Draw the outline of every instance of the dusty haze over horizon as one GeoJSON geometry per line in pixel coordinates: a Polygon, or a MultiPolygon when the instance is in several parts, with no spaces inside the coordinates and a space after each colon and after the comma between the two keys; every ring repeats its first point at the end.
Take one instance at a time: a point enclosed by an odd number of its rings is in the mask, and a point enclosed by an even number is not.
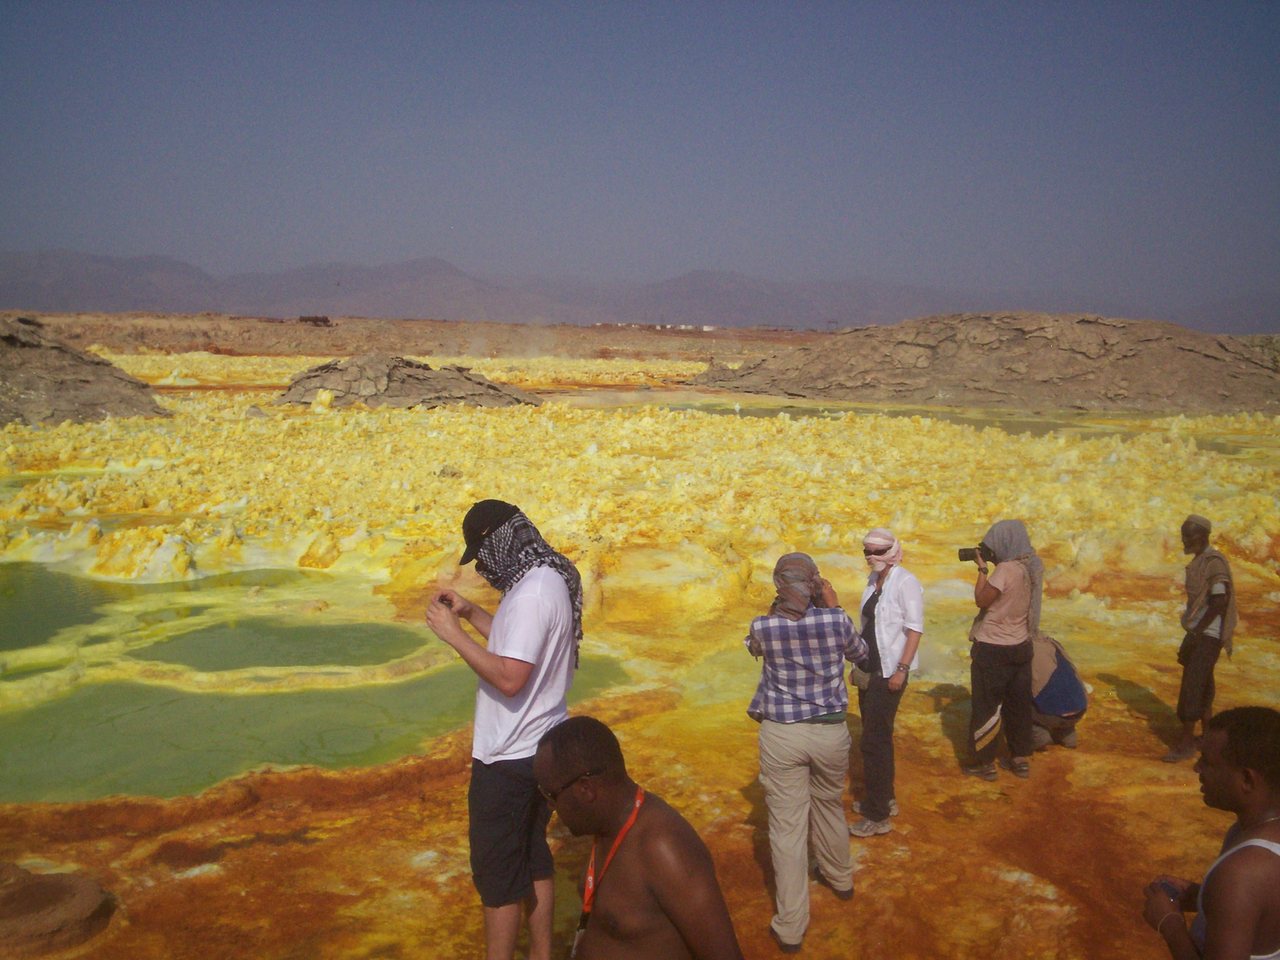
{"type": "Polygon", "coordinates": [[[67,249],[117,257],[168,255],[216,276],[338,263],[376,265],[439,257],[475,278],[552,277],[655,285],[694,271],[730,272],[787,284],[856,279],[942,290],[1011,291],[1076,300],[1060,308],[1175,319],[1192,305],[1280,303],[1280,6],[1258,2],[1117,7],[1096,3],[1028,10],[1012,5],[847,6],[654,4],[639,8],[554,4],[440,7],[409,4],[158,7],[131,3],[103,6],[0,3],[0,133],[13,148],[0,157],[0,251],[67,249]]]}

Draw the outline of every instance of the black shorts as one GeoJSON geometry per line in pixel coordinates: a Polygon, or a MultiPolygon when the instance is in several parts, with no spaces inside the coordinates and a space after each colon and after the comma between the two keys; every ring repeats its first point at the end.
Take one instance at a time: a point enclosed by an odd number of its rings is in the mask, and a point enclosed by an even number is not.
{"type": "Polygon", "coordinates": [[[470,854],[473,881],[485,907],[499,907],[521,902],[531,894],[533,881],[550,878],[554,872],[553,859],[545,837],[551,809],[539,792],[533,773],[533,757],[486,764],[473,757],[468,801],[470,854]]]}

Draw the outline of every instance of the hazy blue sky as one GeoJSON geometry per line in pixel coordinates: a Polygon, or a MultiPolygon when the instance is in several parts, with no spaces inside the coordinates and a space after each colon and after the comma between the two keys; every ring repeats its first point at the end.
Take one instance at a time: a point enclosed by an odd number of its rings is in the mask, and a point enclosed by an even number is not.
{"type": "Polygon", "coordinates": [[[379,263],[439,255],[470,271],[658,279],[696,268],[729,269],[782,279],[861,277],[990,287],[1055,288],[1162,305],[1280,287],[1280,3],[799,3],[451,4],[399,3],[16,3],[0,1],[0,249],[63,248],[118,255],[166,253],[218,273],[335,261],[379,263]]]}

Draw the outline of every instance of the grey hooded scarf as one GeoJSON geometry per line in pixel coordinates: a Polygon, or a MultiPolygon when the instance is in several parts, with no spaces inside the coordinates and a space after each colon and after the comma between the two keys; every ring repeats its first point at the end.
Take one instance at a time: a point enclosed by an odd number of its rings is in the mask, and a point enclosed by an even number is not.
{"type": "Polygon", "coordinates": [[[1039,632],[1045,566],[1031,544],[1025,525],[1020,519],[1000,520],[992,525],[982,539],[995,555],[997,563],[1016,561],[1023,566],[1030,580],[1030,604],[1028,614],[1028,634],[1033,639],[1039,632]]]}

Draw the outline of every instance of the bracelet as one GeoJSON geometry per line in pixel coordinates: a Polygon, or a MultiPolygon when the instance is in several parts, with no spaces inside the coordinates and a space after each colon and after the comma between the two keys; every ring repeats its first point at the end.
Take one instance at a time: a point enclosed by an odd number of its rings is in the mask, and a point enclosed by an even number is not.
{"type": "Polygon", "coordinates": [[[1181,913],[1168,913],[1161,919],[1156,928],[1158,935],[1163,936],[1161,928],[1162,928],[1164,922],[1170,918],[1175,916],[1181,918],[1181,913]]]}
{"type": "Polygon", "coordinates": [[[909,666],[904,663],[900,663],[896,668],[894,673],[900,673],[909,674],[910,670],[909,666]]]}

